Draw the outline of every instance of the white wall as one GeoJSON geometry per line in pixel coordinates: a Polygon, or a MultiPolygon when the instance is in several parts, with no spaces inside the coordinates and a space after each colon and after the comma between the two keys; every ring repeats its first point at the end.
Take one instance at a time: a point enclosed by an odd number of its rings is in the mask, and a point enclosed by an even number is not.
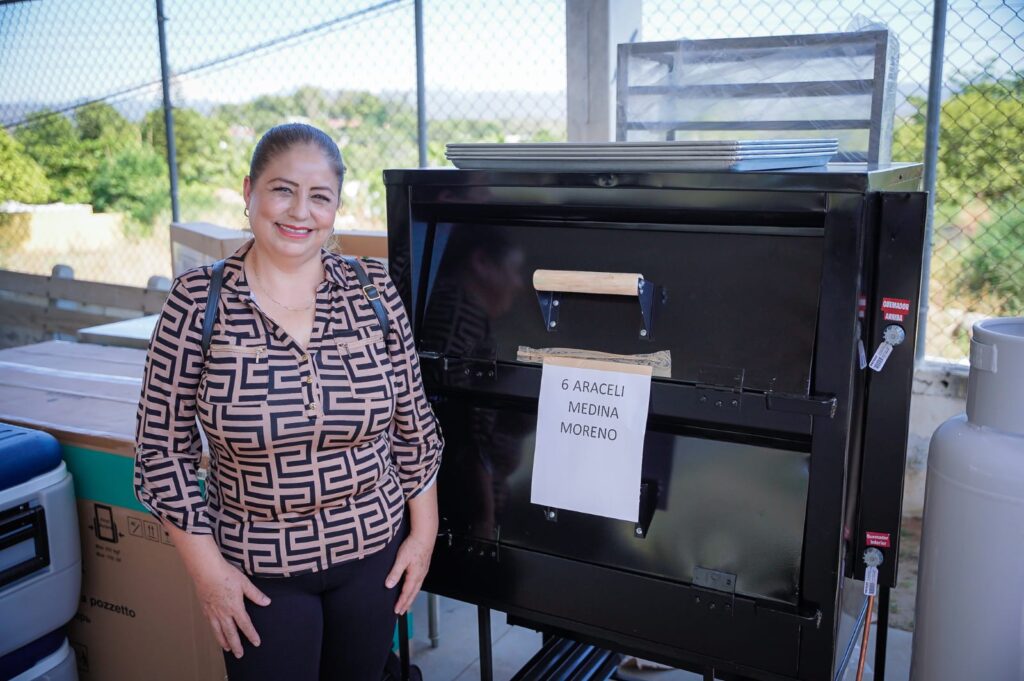
{"type": "Polygon", "coordinates": [[[569,142],[606,142],[615,140],[616,73],[618,44],[639,41],[641,37],[642,0],[566,0],[567,94],[567,133],[569,142]]]}

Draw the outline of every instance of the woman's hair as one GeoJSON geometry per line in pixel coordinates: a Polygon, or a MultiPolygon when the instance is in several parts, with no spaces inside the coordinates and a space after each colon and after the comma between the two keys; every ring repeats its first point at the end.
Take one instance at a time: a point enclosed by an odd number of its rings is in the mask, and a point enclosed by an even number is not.
{"type": "Polygon", "coordinates": [[[255,146],[250,163],[249,176],[254,183],[270,161],[279,154],[298,144],[313,144],[320,149],[336,174],[338,179],[339,188],[341,187],[346,169],[338,146],[328,135],[316,127],[303,123],[289,123],[275,126],[266,132],[255,146]]]}

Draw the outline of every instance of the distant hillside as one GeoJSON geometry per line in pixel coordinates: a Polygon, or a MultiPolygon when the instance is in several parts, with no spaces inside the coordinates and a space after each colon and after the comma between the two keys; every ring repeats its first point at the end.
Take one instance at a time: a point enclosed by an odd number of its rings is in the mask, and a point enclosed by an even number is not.
{"type": "MultiPolygon", "coordinates": [[[[566,115],[565,92],[466,91],[429,89],[427,99],[428,119],[439,120],[453,119],[488,120],[506,118],[545,120],[563,122],[566,115]]],[[[0,126],[8,127],[45,108],[58,110],[74,106],[75,102],[22,102],[0,102],[0,126]]],[[[151,97],[140,98],[126,98],[109,103],[130,121],[137,122],[160,103],[151,97]]],[[[897,87],[896,116],[910,115],[915,111],[906,101],[908,95],[926,97],[928,84],[900,82],[897,87]]],[[[403,102],[407,106],[415,106],[415,91],[385,91],[376,94],[383,99],[403,102]]],[[[177,104],[206,114],[223,102],[207,100],[191,100],[177,104]]],[[[954,93],[948,88],[943,88],[943,100],[954,93]]]]}

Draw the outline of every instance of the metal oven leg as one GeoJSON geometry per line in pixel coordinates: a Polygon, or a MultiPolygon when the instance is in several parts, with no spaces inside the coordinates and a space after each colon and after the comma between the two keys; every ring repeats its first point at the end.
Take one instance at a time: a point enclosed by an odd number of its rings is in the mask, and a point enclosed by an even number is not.
{"type": "Polygon", "coordinates": [[[402,681],[409,681],[410,677],[410,648],[409,635],[408,614],[403,614],[398,617],[399,640],[399,650],[401,674],[402,681]]]}
{"type": "Polygon", "coordinates": [[[483,606],[478,606],[478,627],[480,659],[480,675],[481,681],[493,681],[491,636],[490,613],[490,609],[483,606]]]}
{"type": "Polygon", "coordinates": [[[439,644],[439,598],[436,594],[428,593],[427,596],[428,618],[428,629],[431,648],[437,648],[439,644]]]}
{"type": "Polygon", "coordinates": [[[878,586],[878,616],[876,632],[874,667],[874,681],[884,681],[885,675],[885,668],[889,611],[890,587],[878,586]]]}

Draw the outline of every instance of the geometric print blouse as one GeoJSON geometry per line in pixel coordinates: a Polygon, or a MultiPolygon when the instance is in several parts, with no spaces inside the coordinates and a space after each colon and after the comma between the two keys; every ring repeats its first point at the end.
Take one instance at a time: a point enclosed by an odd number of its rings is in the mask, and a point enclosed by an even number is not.
{"type": "Polygon", "coordinates": [[[286,576],[318,571],[380,551],[395,537],[402,522],[406,501],[434,482],[444,442],[425,393],[410,323],[394,284],[381,264],[363,261],[366,271],[378,290],[390,321],[387,338],[352,269],[337,254],[321,251],[326,276],[317,289],[312,337],[305,350],[259,309],[241,267],[251,241],[226,260],[216,322],[207,357],[203,360],[201,341],[211,270],[209,265],[186,272],[174,281],[157,323],[147,356],[136,430],[135,489],[139,501],[157,517],[191,534],[212,534],[225,558],[249,575],[286,576]],[[203,448],[197,418],[208,441],[209,466],[203,495],[197,473],[203,448]]]}

